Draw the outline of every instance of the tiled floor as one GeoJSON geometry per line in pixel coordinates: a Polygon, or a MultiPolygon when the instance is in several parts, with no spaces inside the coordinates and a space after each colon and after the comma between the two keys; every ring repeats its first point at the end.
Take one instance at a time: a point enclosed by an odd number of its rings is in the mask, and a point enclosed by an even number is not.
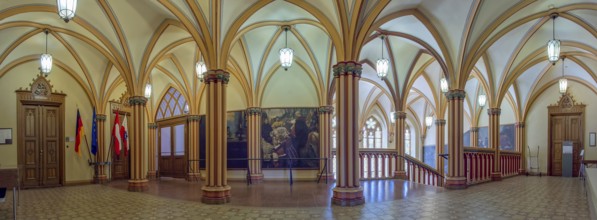
{"type": "MultiPolygon", "coordinates": [[[[291,193],[289,186],[283,188],[282,183],[265,183],[248,187],[240,183],[234,183],[232,192],[233,200],[231,204],[223,205],[206,205],[193,200],[194,196],[185,196],[199,191],[191,184],[174,181],[167,183],[166,179],[159,184],[152,184],[152,189],[146,193],[133,193],[119,188],[125,183],[115,182],[108,186],[102,185],[93,185],[23,190],[18,215],[19,219],[576,219],[589,219],[589,215],[583,182],[575,178],[539,177],[526,177],[522,176],[470,187],[465,190],[437,190],[419,186],[405,187],[403,181],[377,181],[364,185],[367,204],[355,207],[329,206],[329,202],[307,207],[299,202],[278,202],[292,207],[269,206],[277,201],[299,199],[296,195],[312,194],[312,198],[329,197],[329,186],[320,185],[312,188],[298,184],[294,185],[291,193]],[[241,199],[260,195],[259,199],[241,199]],[[159,189],[160,185],[171,190],[159,189]],[[268,188],[274,188],[270,194],[268,188]],[[240,193],[246,191],[245,196],[240,193]]],[[[0,203],[0,219],[12,219],[12,209],[10,202],[0,203]]]]}

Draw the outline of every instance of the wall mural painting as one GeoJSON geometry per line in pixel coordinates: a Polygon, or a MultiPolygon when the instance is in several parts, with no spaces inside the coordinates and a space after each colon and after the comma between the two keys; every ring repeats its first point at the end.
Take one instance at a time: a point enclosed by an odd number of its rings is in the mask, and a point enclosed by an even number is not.
{"type": "MultiPolygon", "coordinates": [[[[504,125],[500,125],[500,130],[499,134],[500,142],[500,150],[506,150],[515,151],[515,124],[506,124],[504,125]]],[[[487,148],[491,146],[489,146],[488,131],[488,127],[479,127],[478,134],[478,146],[482,148],[487,148]]]]}
{"type": "Polygon", "coordinates": [[[294,168],[319,169],[319,151],[319,118],[317,108],[271,108],[262,110],[261,140],[262,164],[262,168],[287,168],[291,166],[294,168]]]}
{"type": "MultiPolygon", "coordinates": [[[[247,144],[247,126],[244,111],[233,111],[231,112],[227,112],[227,127],[226,131],[227,141],[227,160],[228,158],[227,167],[230,169],[243,169],[247,168],[247,163],[246,158],[248,157],[247,144]]],[[[206,149],[206,119],[205,115],[201,115],[200,118],[199,139],[200,143],[200,153],[199,157],[201,161],[200,164],[201,169],[205,169],[206,149]]]]}

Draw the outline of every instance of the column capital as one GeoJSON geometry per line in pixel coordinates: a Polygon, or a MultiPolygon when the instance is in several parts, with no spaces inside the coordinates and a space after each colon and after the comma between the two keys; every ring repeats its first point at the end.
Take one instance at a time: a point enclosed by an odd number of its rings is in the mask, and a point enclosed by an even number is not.
{"type": "Polygon", "coordinates": [[[102,122],[104,122],[106,120],[107,116],[103,114],[96,114],[96,120],[102,122]]]}
{"type": "Polygon", "coordinates": [[[334,111],[334,107],[330,105],[326,105],[328,106],[320,106],[318,109],[319,113],[323,113],[330,114],[334,111]]]}
{"type": "Polygon", "coordinates": [[[245,110],[246,115],[261,115],[262,111],[263,110],[259,107],[250,107],[245,110]]]}
{"type": "Polygon", "coordinates": [[[518,122],[514,125],[518,128],[524,128],[525,127],[525,123],[523,122],[518,122]]]}
{"type": "Polygon", "coordinates": [[[187,115],[187,121],[191,122],[194,121],[198,121],[200,120],[200,116],[198,115],[187,115]]]}
{"type": "Polygon", "coordinates": [[[405,119],[407,115],[407,113],[402,111],[398,111],[397,113],[396,111],[396,115],[397,119],[405,119]]]}
{"type": "Polygon", "coordinates": [[[446,96],[448,100],[456,100],[454,99],[463,100],[466,96],[466,92],[463,90],[456,89],[454,90],[450,90],[444,95],[446,96]]]}
{"type": "Polygon", "coordinates": [[[157,123],[149,123],[147,124],[149,129],[157,129],[158,126],[157,123]]]}
{"type": "Polygon", "coordinates": [[[446,124],[446,120],[444,119],[436,119],[435,122],[436,125],[442,125],[442,126],[446,124]]]}
{"type": "Polygon", "coordinates": [[[147,102],[147,98],[146,98],[143,96],[131,96],[128,101],[130,106],[140,105],[141,106],[145,106],[147,102]]]}
{"type": "Polygon", "coordinates": [[[470,127],[470,131],[473,132],[478,132],[479,128],[480,127],[470,127]]]}
{"type": "Polygon", "coordinates": [[[487,111],[488,115],[500,115],[501,113],[501,109],[499,108],[488,108],[487,111]]]}
{"type": "Polygon", "coordinates": [[[339,62],[335,65],[333,67],[333,71],[334,77],[338,77],[341,75],[352,75],[356,77],[361,77],[362,71],[362,65],[354,61],[345,61],[343,62],[339,62]]]}
{"type": "Polygon", "coordinates": [[[217,69],[213,70],[209,70],[204,74],[203,78],[203,82],[207,84],[207,83],[216,82],[220,82],[226,84],[229,82],[230,74],[224,70],[220,69],[217,69]]]}

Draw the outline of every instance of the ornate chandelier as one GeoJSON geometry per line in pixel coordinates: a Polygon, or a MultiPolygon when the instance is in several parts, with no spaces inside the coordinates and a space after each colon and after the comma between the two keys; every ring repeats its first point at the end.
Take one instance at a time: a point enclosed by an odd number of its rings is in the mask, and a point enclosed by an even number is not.
{"type": "Polygon", "coordinates": [[[280,49],[279,53],[281,66],[287,71],[289,67],[290,68],[291,67],[293,59],[293,50],[287,46],[287,33],[290,28],[291,27],[286,25],[282,27],[284,29],[286,37],[285,42],[285,47],[281,49],[280,49]]]}
{"type": "Polygon", "coordinates": [[[58,13],[61,18],[67,23],[75,17],[76,10],[77,6],[77,0],[57,0],[58,13]]]}
{"type": "Polygon", "coordinates": [[[382,79],[383,81],[387,75],[389,68],[389,60],[384,58],[384,52],[383,54],[384,48],[385,35],[380,35],[381,41],[382,41],[381,54],[382,54],[380,59],[377,60],[376,70],[378,77],[382,79]]]}
{"type": "Polygon", "coordinates": [[[547,46],[548,60],[553,64],[559,60],[560,52],[560,40],[556,40],[555,37],[555,20],[558,16],[558,14],[557,13],[553,13],[552,15],[551,13],[553,27],[552,40],[548,40],[547,46]]]}
{"type": "Polygon", "coordinates": [[[46,76],[47,76],[50,74],[52,67],[53,59],[51,54],[48,54],[47,49],[49,29],[45,29],[44,31],[46,35],[45,39],[46,43],[45,48],[45,53],[41,54],[40,61],[40,72],[46,76]]]}

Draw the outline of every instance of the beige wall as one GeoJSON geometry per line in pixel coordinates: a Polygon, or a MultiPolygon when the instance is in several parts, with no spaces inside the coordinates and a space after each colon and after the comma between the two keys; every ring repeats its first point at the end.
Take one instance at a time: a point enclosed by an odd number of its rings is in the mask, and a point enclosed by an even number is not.
{"type": "MultiPolygon", "coordinates": [[[[527,142],[525,146],[525,151],[528,153],[527,145],[531,147],[531,151],[535,156],[537,146],[539,146],[539,163],[541,170],[543,173],[547,172],[548,155],[548,122],[547,118],[548,116],[547,105],[554,104],[559,100],[560,95],[556,84],[545,91],[541,93],[537,101],[533,105],[527,115],[525,126],[527,137],[527,142]]],[[[586,104],[585,117],[585,131],[584,138],[585,160],[597,160],[597,147],[588,147],[588,133],[597,131],[597,123],[592,119],[597,118],[597,105],[595,105],[595,93],[594,93],[583,85],[569,81],[569,89],[570,93],[579,104],[581,102],[586,104]]],[[[524,159],[528,160],[528,157],[524,159]]]]}

